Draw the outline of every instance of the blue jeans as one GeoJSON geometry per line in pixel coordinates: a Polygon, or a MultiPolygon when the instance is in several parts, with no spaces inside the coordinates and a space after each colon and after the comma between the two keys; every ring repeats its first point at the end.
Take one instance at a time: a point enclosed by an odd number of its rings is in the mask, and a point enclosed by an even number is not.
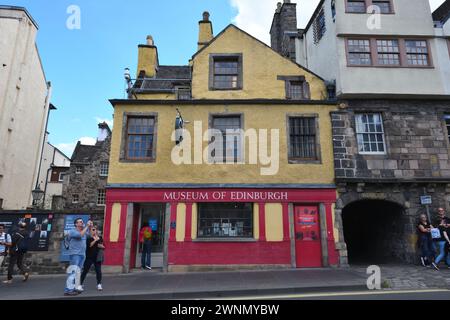
{"type": "Polygon", "coordinates": [[[68,275],[64,292],[73,292],[80,283],[81,272],[84,264],[85,256],[83,255],[70,255],[69,257],[70,261],[70,264],[67,270],[68,275]]]}
{"type": "Polygon", "coordinates": [[[141,258],[141,265],[144,269],[145,266],[147,266],[151,267],[151,249],[152,245],[151,241],[144,241],[143,246],[143,248],[141,258]]]}
{"type": "MultiPolygon", "coordinates": [[[[439,250],[439,254],[437,256],[435,260],[436,265],[437,264],[445,258],[445,249],[446,241],[437,241],[436,243],[439,250]]],[[[447,255],[446,260],[446,262],[449,266],[450,264],[450,255],[447,255]]]]}

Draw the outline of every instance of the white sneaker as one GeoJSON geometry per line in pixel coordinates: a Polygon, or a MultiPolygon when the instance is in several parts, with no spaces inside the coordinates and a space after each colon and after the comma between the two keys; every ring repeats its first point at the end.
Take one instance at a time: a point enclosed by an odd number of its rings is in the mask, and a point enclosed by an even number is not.
{"type": "Polygon", "coordinates": [[[79,292],[83,292],[84,290],[83,286],[79,285],[75,290],[79,292]]]}
{"type": "Polygon", "coordinates": [[[98,284],[97,286],[97,290],[100,291],[104,290],[103,289],[101,284],[98,284]]]}
{"type": "Polygon", "coordinates": [[[151,270],[153,269],[149,266],[144,267],[149,270],[151,270]]]}

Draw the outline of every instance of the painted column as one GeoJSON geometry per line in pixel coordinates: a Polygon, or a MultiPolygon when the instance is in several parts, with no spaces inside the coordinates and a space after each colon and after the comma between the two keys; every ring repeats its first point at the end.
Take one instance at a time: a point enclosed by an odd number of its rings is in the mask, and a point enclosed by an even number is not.
{"type": "Polygon", "coordinates": [[[187,242],[193,241],[192,240],[192,234],[191,236],[192,228],[192,208],[193,204],[191,203],[186,203],[186,211],[185,230],[185,237],[184,241],[187,242]]]}
{"type": "Polygon", "coordinates": [[[176,203],[170,203],[170,233],[169,242],[176,242],[176,226],[177,214],[177,210],[178,204],[176,203]]]}
{"type": "Polygon", "coordinates": [[[289,241],[290,239],[289,230],[289,204],[287,203],[282,203],[283,221],[283,241],[289,241]]]}
{"type": "Polygon", "coordinates": [[[326,203],[325,206],[326,213],[327,227],[327,242],[328,246],[329,264],[334,266],[338,265],[339,261],[339,259],[337,251],[335,246],[334,231],[332,212],[332,207],[333,203],[326,203]]]}
{"type": "Polygon", "coordinates": [[[259,241],[266,241],[266,236],[265,217],[265,203],[258,203],[259,211],[259,241]]]}
{"type": "Polygon", "coordinates": [[[126,233],[127,217],[128,203],[124,202],[121,202],[120,224],[119,238],[118,242],[124,242],[126,237],[126,233]]]}
{"type": "MultiPolygon", "coordinates": [[[[106,247],[109,247],[110,239],[111,223],[112,213],[112,209],[113,203],[108,201],[107,200],[106,204],[104,222],[104,226],[103,228],[104,234],[103,236],[106,247]]],[[[109,250],[105,250],[104,264],[106,265],[110,265],[111,263],[111,255],[109,254],[109,250]]]]}

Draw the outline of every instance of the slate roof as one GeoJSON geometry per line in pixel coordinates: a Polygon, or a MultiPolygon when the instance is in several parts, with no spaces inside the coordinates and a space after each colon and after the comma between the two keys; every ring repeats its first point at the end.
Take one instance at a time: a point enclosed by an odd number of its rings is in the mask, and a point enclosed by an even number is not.
{"type": "Polygon", "coordinates": [[[439,8],[434,11],[432,15],[433,17],[433,21],[438,21],[442,23],[445,23],[450,17],[450,0],[446,0],[439,8]]]}
{"type": "Polygon", "coordinates": [[[74,163],[91,163],[97,152],[100,148],[99,146],[86,145],[82,145],[79,141],[72,155],[71,162],[74,163]]]}
{"type": "Polygon", "coordinates": [[[191,79],[191,66],[159,66],[156,76],[152,78],[137,79],[133,89],[136,91],[165,91],[172,92],[175,88],[176,85],[190,85],[191,79]]]}

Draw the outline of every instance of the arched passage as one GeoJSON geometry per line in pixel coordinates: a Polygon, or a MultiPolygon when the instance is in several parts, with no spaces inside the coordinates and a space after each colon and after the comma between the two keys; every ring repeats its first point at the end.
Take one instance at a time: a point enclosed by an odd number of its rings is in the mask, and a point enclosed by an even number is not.
{"type": "Polygon", "coordinates": [[[404,238],[405,222],[404,208],[396,203],[382,200],[361,200],[349,204],[343,210],[343,228],[345,241],[347,245],[349,264],[378,264],[396,262],[402,259],[401,246],[404,238]]]}

